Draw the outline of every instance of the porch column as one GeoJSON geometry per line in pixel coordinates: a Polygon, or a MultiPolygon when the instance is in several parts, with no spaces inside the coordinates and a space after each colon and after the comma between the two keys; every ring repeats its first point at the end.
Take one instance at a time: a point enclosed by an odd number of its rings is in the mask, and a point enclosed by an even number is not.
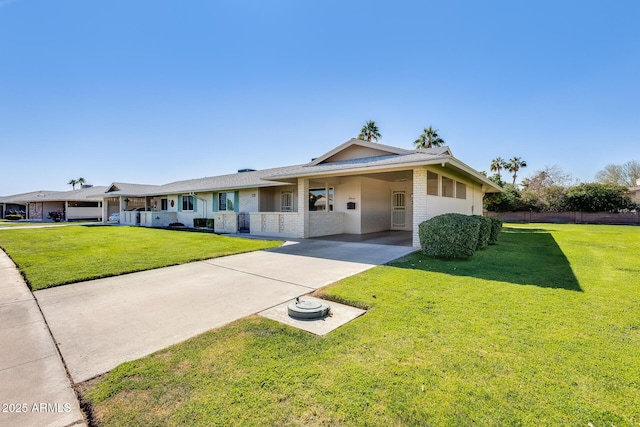
{"type": "Polygon", "coordinates": [[[108,203],[106,198],[103,198],[102,201],[102,223],[105,224],[108,222],[108,203]]]}
{"type": "Polygon", "coordinates": [[[420,247],[419,232],[419,224],[428,219],[427,210],[427,172],[426,167],[418,167],[413,169],[413,232],[412,245],[415,249],[420,247]]]}
{"type": "Polygon", "coordinates": [[[299,237],[305,238],[309,238],[309,180],[304,178],[298,178],[298,203],[297,222],[298,220],[297,228],[299,237]]]}

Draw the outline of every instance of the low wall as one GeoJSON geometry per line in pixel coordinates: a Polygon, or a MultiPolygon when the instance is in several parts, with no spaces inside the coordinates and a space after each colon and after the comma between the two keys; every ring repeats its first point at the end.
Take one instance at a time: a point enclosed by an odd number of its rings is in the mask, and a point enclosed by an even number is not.
{"type": "Polygon", "coordinates": [[[217,233],[237,233],[237,214],[234,212],[215,212],[213,216],[214,216],[214,231],[217,233]]]}
{"type": "Polygon", "coordinates": [[[297,238],[303,237],[302,221],[297,212],[252,212],[250,215],[250,233],[254,235],[277,236],[297,238]]]}
{"type": "Polygon", "coordinates": [[[309,237],[317,237],[344,233],[344,216],[342,212],[309,212],[309,237]]]}
{"type": "Polygon", "coordinates": [[[523,211],[519,212],[484,212],[484,216],[495,217],[507,222],[529,222],[552,223],[578,223],[624,225],[640,225],[640,216],[638,212],[618,213],[613,213],[601,212],[597,213],[577,212],[538,212],[523,211]]]}
{"type": "Polygon", "coordinates": [[[144,212],[140,212],[140,225],[148,227],[168,227],[172,223],[178,222],[177,219],[177,212],[166,212],[164,211],[160,212],[146,211],[144,212]]]}

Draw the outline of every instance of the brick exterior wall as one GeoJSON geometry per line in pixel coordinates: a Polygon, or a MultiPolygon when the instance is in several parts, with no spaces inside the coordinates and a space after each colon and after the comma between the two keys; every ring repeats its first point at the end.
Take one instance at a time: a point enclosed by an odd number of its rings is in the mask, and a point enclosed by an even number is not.
{"type": "Polygon", "coordinates": [[[418,248],[420,245],[418,230],[419,224],[428,219],[427,204],[427,171],[426,167],[413,168],[413,231],[412,246],[418,248]]]}

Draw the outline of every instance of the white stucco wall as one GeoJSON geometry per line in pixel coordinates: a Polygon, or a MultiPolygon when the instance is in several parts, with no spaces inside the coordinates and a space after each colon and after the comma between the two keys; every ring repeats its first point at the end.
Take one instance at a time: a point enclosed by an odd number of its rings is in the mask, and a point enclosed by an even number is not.
{"type": "Polygon", "coordinates": [[[350,234],[360,234],[361,230],[361,215],[362,209],[361,186],[361,177],[347,177],[342,179],[340,184],[334,186],[334,210],[337,212],[343,212],[343,232],[350,234]],[[356,209],[348,210],[347,205],[350,201],[355,203],[356,209]]]}
{"type": "Polygon", "coordinates": [[[91,219],[95,218],[97,219],[102,218],[102,207],[68,207],[66,210],[66,220],[85,219],[91,219]]]}
{"type": "Polygon", "coordinates": [[[361,228],[361,234],[389,230],[391,226],[391,192],[389,183],[385,181],[362,177],[362,185],[361,189],[362,201],[361,228]]]}

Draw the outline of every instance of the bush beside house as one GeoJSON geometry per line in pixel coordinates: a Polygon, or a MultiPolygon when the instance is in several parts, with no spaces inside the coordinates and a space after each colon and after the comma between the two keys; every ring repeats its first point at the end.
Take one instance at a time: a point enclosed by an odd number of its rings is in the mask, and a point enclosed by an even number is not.
{"type": "Polygon", "coordinates": [[[466,259],[472,257],[477,250],[496,243],[502,228],[502,221],[498,219],[485,217],[477,215],[471,216],[454,213],[449,213],[436,216],[424,222],[419,225],[419,233],[421,248],[426,255],[438,258],[453,259],[466,259]]]}
{"type": "Polygon", "coordinates": [[[478,244],[480,229],[480,222],[471,216],[453,213],[436,216],[424,222],[419,225],[419,235],[421,247],[423,251],[426,255],[439,258],[460,259],[470,258],[474,253],[478,244]]]}
{"type": "Polygon", "coordinates": [[[497,244],[498,238],[502,230],[502,226],[503,222],[498,218],[488,218],[491,222],[491,228],[490,232],[489,245],[493,245],[497,244]]]}

